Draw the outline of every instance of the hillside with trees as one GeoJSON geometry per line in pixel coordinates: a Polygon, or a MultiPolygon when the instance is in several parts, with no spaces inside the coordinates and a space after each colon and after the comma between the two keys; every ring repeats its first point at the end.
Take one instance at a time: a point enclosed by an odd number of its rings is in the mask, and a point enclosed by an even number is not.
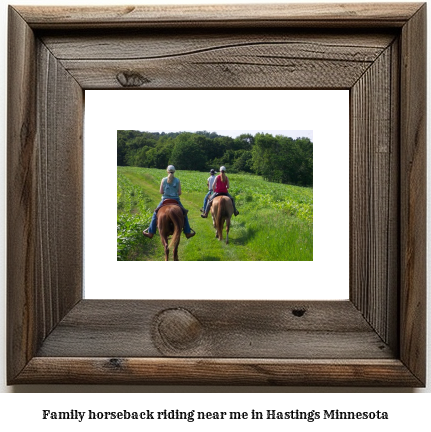
{"type": "Polygon", "coordinates": [[[150,132],[130,130],[117,130],[117,165],[164,169],[167,165],[172,164],[179,170],[209,171],[212,167],[217,170],[222,165],[226,166],[228,172],[235,173],[245,172],[260,175],[265,179],[274,182],[304,186],[313,186],[313,144],[308,137],[294,139],[288,136],[259,133],[255,134],[243,134],[234,138],[204,131],[190,132],[150,132]]]}

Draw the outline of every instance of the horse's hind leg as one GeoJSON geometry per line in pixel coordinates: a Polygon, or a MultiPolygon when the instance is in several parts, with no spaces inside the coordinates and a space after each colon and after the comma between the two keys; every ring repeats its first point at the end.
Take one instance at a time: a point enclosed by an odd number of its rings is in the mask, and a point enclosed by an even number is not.
{"type": "Polygon", "coordinates": [[[178,254],[178,244],[174,249],[174,261],[179,261],[178,254]]]}
{"type": "Polygon", "coordinates": [[[165,260],[166,261],[168,261],[169,257],[168,239],[167,238],[164,234],[160,233],[161,235],[161,241],[164,248],[165,260]]]}
{"type": "Polygon", "coordinates": [[[222,241],[223,239],[223,235],[224,225],[226,221],[226,220],[224,217],[219,220],[218,233],[218,237],[219,241],[222,241]]]}
{"type": "Polygon", "coordinates": [[[218,238],[218,230],[215,219],[214,214],[212,214],[212,218],[213,226],[216,232],[215,233],[215,238],[218,238]]]}
{"type": "Polygon", "coordinates": [[[229,242],[229,237],[228,239],[229,235],[230,223],[230,219],[227,219],[226,222],[226,244],[230,243],[229,242]]]}

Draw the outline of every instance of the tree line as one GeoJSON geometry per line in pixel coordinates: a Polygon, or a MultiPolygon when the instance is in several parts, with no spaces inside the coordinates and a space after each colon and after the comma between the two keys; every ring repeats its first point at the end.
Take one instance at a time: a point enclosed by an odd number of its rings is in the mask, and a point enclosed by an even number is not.
{"type": "Polygon", "coordinates": [[[217,169],[224,164],[228,172],[246,172],[260,175],[270,181],[303,186],[313,186],[313,144],[310,139],[305,137],[293,139],[287,136],[264,133],[250,134],[242,134],[235,138],[219,135],[215,132],[199,131],[193,133],[189,132],[150,132],[131,130],[117,130],[117,166],[134,166],[165,169],[167,165],[172,164],[178,169],[185,170],[208,171],[212,168],[217,169]]]}

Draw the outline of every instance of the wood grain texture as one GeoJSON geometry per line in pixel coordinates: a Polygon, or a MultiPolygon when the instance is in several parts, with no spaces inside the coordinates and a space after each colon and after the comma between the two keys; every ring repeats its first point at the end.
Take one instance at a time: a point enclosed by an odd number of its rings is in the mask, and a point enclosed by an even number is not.
{"type": "Polygon", "coordinates": [[[273,385],[423,386],[425,382],[425,43],[425,4],[357,4],[188,7],[40,8],[28,7],[10,8],[9,29],[8,113],[8,383],[254,384],[273,385]],[[113,89],[126,88],[276,88],[349,88],[351,97],[350,184],[350,300],[345,302],[271,302],[173,301],[82,301],[82,150],[83,90],[94,88],[113,89]]]}
{"type": "Polygon", "coordinates": [[[403,29],[401,40],[401,60],[403,73],[401,79],[401,195],[400,206],[401,228],[400,251],[401,302],[400,353],[401,358],[419,379],[424,380],[426,372],[426,357],[420,354],[426,340],[426,184],[424,180],[426,176],[426,93],[425,89],[426,75],[426,4],[419,10],[403,29]]]}
{"type": "Polygon", "coordinates": [[[104,8],[100,7],[54,7],[42,8],[29,6],[25,7],[19,7],[19,12],[28,23],[35,29],[58,28],[64,28],[69,26],[75,28],[89,28],[148,27],[193,27],[198,23],[200,27],[214,25],[218,27],[246,26],[250,27],[263,26],[267,27],[283,25],[305,27],[351,27],[355,26],[388,27],[401,27],[416,11],[421,3],[370,3],[346,4],[293,3],[287,4],[209,5],[153,6],[124,6],[104,8]]]}
{"type": "Polygon", "coordinates": [[[31,30],[14,11],[10,8],[9,47],[8,115],[11,120],[8,129],[8,336],[9,374],[16,375],[32,357],[50,332],[82,296],[82,127],[83,91],[72,78],[38,40],[34,38],[31,30]]]}
{"type": "Polygon", "coordinates": [[[153,31],[146,34],[142,32],[133,36],[121,34],[109,36],[110,50],[106,49],[106,39],[103,43],[100,35],[88,34],[57,40],[51,36],[42,36],[42,40],[52,52],[57,54],[65,68],[71,73],[84,89],[113,88],[258,88],[307,88],[312,81],[314,88],[350,88],[374,62],[395,37],[394,31],[368,35],[347,33],[336,36],[332,33],[318,34],[307,32],[263,32],[255,31],[214,34],[210,32],[186,32],[162,33],[155,37],[153,31]],[[129,76],[133,79],[119,79],[129,76]]]}
{"type": "Polygon", "coordinates": [[[327,359],[323,360],[251,359],[151,358],[72,358],[44,358],[34,357],[28,366],[18,378],[16,383],[63,383],[75,384],[79,383],[94,384],[157,384],[222,385],[311,386],[339,386],[350,387],[354,385],[366,387],[417,387],[422,385],[399,360],[347,360],[327,359]]]}
{"type": "Polygon", "coordinates": [[[398,138],[398,129],[394,120],[398,118],[399,106],[397,102],[397,81],[392,80],[398,76],[393,74],[393,65],[398,63],[397,43],[390,45],[351,89],[351,135],[350,190],[350,298],[381,337],[397,351],[396,335],[389,329],[397,328],[397,309],[396,292],[391,288],[398,284],[397,280],[399,271],[397,251],[398,239],[398,218],[397,214],[398,192],[398,176],[395,168],[399,165],[398,138]]]}
{"type": "Polygon", "coordinates": [[[374,61],[377,57],[391,42],[395,38],[396,32],[390,29],[377,32],[368,32],[360,33],[347,29],[337,32],[322,29],[318,32],[305,29],[293,29],[285,28],[268,31],[264,29],[227,29],[221,33],[195,27],[195,29],[161,30],[156,32],[149,30],[112,30],[108,33],[98,30],[86,31],[82,30],[65,32],[60,35],[54,34],[50,31],[38,31],[41,40],[58,60],[131,60],[158,59],[195,54],[229,48],[240,48],[245,45],[261,48],[261,57],[270,56],[266,51],[266,45],[284,44],[296,45],[295,55],[300,58],[308,58],[312,55],[317,59],[347,61],[374,61]]]}
{"type": "Polygon", "coordinates": [[[7,303],[8,331],[7,345],[8,365],[8,376],[16,376],[35,354],[37,347],[34,322],[36,311],[34,284],[35,258],[34,253],[36,240],[35,213],[37,208],[36,197],[35,147],[36,123],[35,61],[36,57],[35,40],[32,31],[13,9],[9,9],[8,48],[8,120],[7,137],[8,141],[7,154],[7,180],[8,184],[7,193],[7,303]]]}
{"type": "Polygon", "coordinates": [[[38,42],[37,47],[38,94],[38,123],[36,171],[37,197],[37,219],[36,223],[37,237],[35,253],[38,264],[35,271],[35,288],[39,294],[37,299],[38,307],[44,322],[43,337],[44,339],[82,295],[83,259],[83,90],[42,43],[38,42]]]}
{"type": "Polygon", "coordinates": [[[165,355],[182,357],[279,358],[392,358],[394,354],[363,318],[362,314],[349,302],[317,302],[229,301],[106,301],[84,300],[73,309],[47,338],[37,355],[53,357],[86,357],[92,355],[99,357],[115,356],[138,357],[165,355]],[[167,311],[180,311],[189,314],[199,326],[199,337],[192,340],[184,339],[187,343],[180,343],[184,330],[183,319],[176,328],[172,327],[170,340],[177,340],[178,344],[172,344],[160,335],[160,327],[154,328],[159,321],[159,315],[167,311]],[[174,331],[178,332],[178,339],[173,335],[174,331]]]}

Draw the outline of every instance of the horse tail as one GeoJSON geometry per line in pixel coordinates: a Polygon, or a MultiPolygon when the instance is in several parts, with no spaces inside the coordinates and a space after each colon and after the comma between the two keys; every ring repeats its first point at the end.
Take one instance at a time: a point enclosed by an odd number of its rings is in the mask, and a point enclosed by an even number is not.
{"type": "Polygon", "coordinates": [[[171,209],[170,214],[170,218],[174,226],[174,232],[168,247],[171,250],[176,247],[177,247],[180,241],[181,234],[184,224],[184,217],[180,208],[176,206],[175,206],[171,209]]]}
{"type": "Polygon", "coordinates": [[[220,240],[222,239],[223,231],[223,218],[226,212],[226,205],[225,198],[223,195],[218,201],[218,208],[216,224],[219,241],[220,240]]]}

